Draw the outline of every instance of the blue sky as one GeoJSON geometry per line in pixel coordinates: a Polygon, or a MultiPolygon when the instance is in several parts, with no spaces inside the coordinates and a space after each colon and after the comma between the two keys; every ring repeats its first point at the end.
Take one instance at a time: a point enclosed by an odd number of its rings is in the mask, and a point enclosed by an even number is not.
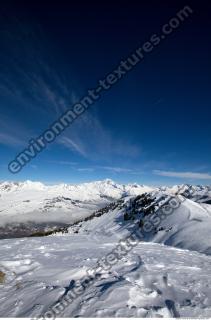
{"type": "Polygon", "coordinates": [[[76,102],[91,88],[137,47],[143,43],[187,3],[173,2],[165,7],[157,2],[147,1],[142,3],[123,1],[121,6],[102,2],[100,4],[80,2],[73,4],[60,1],[56,3],[33,1],[28,4],[5,3],[1,8],[0,63],[0,180],[38,180],[48,183],[68,182],[72,183],[110,178],[120,182],[134,182],[154,185],[184,183],[197,183],[210,184],[211,178],[210,118],[211,114],[210,103],[210,53],[208,8],[196,6],[193,1],[191,5],[195,14],[176,31],[110,91],[104,94],[98,102],[64,132],[63,136],[59,138],[25,167],[20,173],[13,175],[7,169],[8,164],[27,144],[30,139],[39,135],[68,108],[76,102]]]}

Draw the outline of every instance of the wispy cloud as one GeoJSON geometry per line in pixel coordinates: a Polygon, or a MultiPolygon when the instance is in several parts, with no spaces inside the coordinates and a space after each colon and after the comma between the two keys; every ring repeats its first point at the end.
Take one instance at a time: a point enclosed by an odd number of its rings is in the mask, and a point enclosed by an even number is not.
{"type": "Polygon", "coordinates": [[[37,165],[31,164],[30,163],[30,167],[33,169],[37,169],[39,167],[37,165]]]}
{"type": "Polygon", "coordinates": [[[50,121],[54,121],[64,110],[71,106],[76,96],[72,83],[67,80],[68,76],[61,67],[58,60],[56,60],[51,51],[51,45],[40,26],[30,20],[30,23],[22,17],[21,18],[14,12],[9,16],[5,16],[2,22],[1,39],[4,44],[4,51],[1,56],[0,91],[1,114],[0,115],[0,144],[12,147],[26,146],[30,138],[39,133],[39,126],[36,119],[41,119],[42,126],[48,126],[50,121]],[[12,117],[8,110],[8,105],[16,108],[20,108],[20,112],[17,117],[12,117]],[[25,115],[21,119],[21,112],[25,115]],[[2,116],[10,114],[8,118],[2,116]]]}
{"type": "Polygon", "coordinates": [[[82,172],[92,172],[96,170],[93,168],[78,168],[77,171],[82,172]]]}
{"type": "Polygon", "coordinates": [[[211,179],[211,174],[207,173],[188,172],[183,172],[167,171],[157,170],[153,170],[153,172],[156,176],[157,175],[168,177],[182,178],[193,179],[202,179],[207,180],[211,179]]]}
{"type": "Polygon", "coordinates": [[[74,101],[75,91],[72,84],[67,79],[64,70],[60,72],[59,61],[55,59],[51,51],[51,45],[44,31],[36,24],[30,21],[30,25],[23,17],[20,18],[13,13],[7,20],[4,28],[1,33],[1,38],[4,42],[5,50],[6,54],[2,55],[1,60],[0,89],[0,94],[21,103],[28,113],[32,107],[36,111],[48,113],[54,117],[62,112],[70,106],[74,101]]]}
{"type": "Polygon", "coordinates": [[[2,144],[8,146],[19,146],[23,145],[23,141],[20,139],[10,134],[6,133],[1,133],[0,131],[0,144],[2,144]]]}
{"type": "Polygon", "coordinates": [[[74,142],[71,138],[66,137],[62,137],[60,140],[60,143],[72,151],[75,151],[84,157],[87,157],[86,151],[84,150],[83,146],[82,146],[78,143],[74,142]]]}
{"type": "Polygon", "coordinates": [[[48,66],[48,62],[41,61],[42,57],[39,61],[31,61],[31,68],[23,64],[19,65],[16,64],[10,65],[10,69],[5,75],[3,71],[0,77],[0,94],[4,96],[10,97],[20,103],[26,110],[33,109],[37,111],[47,113],[53,117],[57,116],[66,110],[73,102],[73,96],[72,91],[73,89],[60,79],[60,76],[53,67],[48,66]],[[16,80],[14,85],[14,76],[16,80]]]}
{"type": "Polygon", "coordinates": [[[65,133],[64,137],[59,142],[66,146],[68,148],[76,151],[81,155],[90,160],[98,161],[113,162],[114,157],[128,160],[133,159],[139,156],[141,152],[141,148],[134,143],[131,142],[119,137],[105,127],[97,116],[92,114],[88,110],[88,112],[75,121],[71,126],[65,133]]]}
{"type": "Polygon", "coordinates": [[[74,166],[77,165],[77,162],[68,161],[64,160],[49,160],[46,162],[60,165],[74,166]]]}
{"type": "Polygon", "coordinates": [[[27,141],[27,136],[28,138],[31,134],[28,130],[19,123],[18,122],[8,118],[2,115],[0,115],[0,144],[12,147],[19,147],[24,146],[27,141]]]}
{"type": "MultiPolygon", "coordinates": [[[[7,53],[4,57],[3,65],[1,69],[0,80],[0,95],[13,99],[16,103],[21,102],[21,108],[25,108],[26,112],[30,118],[36,117],[31,124],[37,130],[35,119],[40,117],[43,126],[45,119],[48,126],[50,121],[54,119],[77,101],[78,93],[78,86],[72,84],[74,80],[71,73],[71,82],[69,81],[70,75],[63,68],[63,63],[55,59],[50,51],[51,46],[46,38],[44,33],[39,26],[35,25],[31,21],[30,26],[22,19],[15,17],[15,20],[11,14],[10,20],[2,34],[5,44],[7,53]]],[[[63,137],[58,142],[70,150],[76,152],[87,159],[96,161],[100,160],[109,163],[116,157],[128,159],[137,157],[140,153],[140,146],[124,137],[119,137],[103,125],[98,117],[91,114],[89,109],[86,114],[79,119],[66,130],[63,137]]],[[[11,138],[4,136],[7,132],[0,130],[2,134],[2,141],[7,141],[11,144],[16,142],[11,138]]]]}
{"type": "Polygon", "coordinates": [[[134,171],[135,170],[126,168],[118,167],[113,167],[105,166],[101,166],[98,168],[109,171],[116,173],[134,173],[134,171]]]}
{"type": "Polygon", "coordinates": [[[82,167],[76,169],[77,171],[82,172],[86,172],[101,171],[105,171],[116,174],[129,174],[134,175],[134,174],[138,175],[144,173],[140,171],[139,170],[126,168],[122,167],[104,166],[93,166],[91,167],[86,167],[82,168],[82,167]]]}

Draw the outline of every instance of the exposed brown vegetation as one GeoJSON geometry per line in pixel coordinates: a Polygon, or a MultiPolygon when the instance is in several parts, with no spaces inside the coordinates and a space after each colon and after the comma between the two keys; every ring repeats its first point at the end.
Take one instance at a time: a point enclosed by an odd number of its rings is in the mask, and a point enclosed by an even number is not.
{"type": "Polygon", "coordinates": [[[5,281],[6,274],[4,272],[0,271],[0,284],[3,284],[5,281]]]}

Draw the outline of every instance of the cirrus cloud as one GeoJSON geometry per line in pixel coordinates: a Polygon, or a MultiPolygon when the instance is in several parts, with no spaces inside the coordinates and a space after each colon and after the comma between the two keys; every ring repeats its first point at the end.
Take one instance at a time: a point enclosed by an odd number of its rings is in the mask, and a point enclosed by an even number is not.
{"type": "Polygon", "coordinates": [[[185,172],[167,171],[157,170],[153,170],[153,173],[160,176],[171,177],[179,178],[196,179],[202,179],[206,180],[211,179],[211,174],[207,173],[189,172],[185,172]]]}

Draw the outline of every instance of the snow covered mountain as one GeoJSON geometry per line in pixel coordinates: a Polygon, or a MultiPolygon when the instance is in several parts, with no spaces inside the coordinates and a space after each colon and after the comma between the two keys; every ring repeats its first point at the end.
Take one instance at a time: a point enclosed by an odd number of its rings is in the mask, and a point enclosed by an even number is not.
{"type": "MultiPolygon", "coordinates": [[[[39,182],[26,181],[24,182],[4,182],[0,183],[0,201],[1,205],[0,212],[0,226],[11,221],[16,222],[21,222],[39,220],[42,222],[58,220],[69,223],[74,222],[80,219],[87,216],[94,211],[105,206],[111,202],[124,197],[137,195],[157,189],[143,185],[133,184],[124,185],[116,183],[109,179],[76,185],[61,184],[49,186],[39,182]]],[[[194,186],[193,193],[185,197],[198,202],[210,203],[211,199],[211,187],[194,186]]],[[[193,186],[187,185],[177,186],[170,188],[163,187],[159,189],[173,194],[185,192],[185,190],[189,190],[193,186]]]]}
{"type": "Polygon", "coordinates": [[[0,183],[0,238],[10,237],[12,234],[17,237],[30,234],[38,231],[42,231],[54,228],[61,228],[85,219],[92,215],[95,211],[102,208],[119,199],[140,195],[144,193],[158,190],[172,194],[184,193],[191,190],[192,192],[184,196],[189,199],[196,201],[205,207],[211,200],[211,187],[183,185],[170,188],[163,187],[154,189],[151,187],[135,184],[121,185],[109,179],[102,181],[98,181],[76,185],[63,184],[47,186],[40,182],[24,181],[26,182],[4,182],[0,183]]]}
{"type": "Polygon", "coordinates": [[[200,203],[204,203],[211,204],[211,186],[193,185],[188,184],[185,184],[181,185],[176,185],[170,188],[160,188],[174,194],[182,194],[182,192],[185,196],[187,198],[200,203]]]}
{"type": "Polygon", "coordinates": [[[77,216],[76,223],[68,227],[67,233],[61,232],[45,237],[0,240],[0,316],[23,317],[80,317],[211,317],[211,311],[211,207],[209,203],[210,191],[209,187],[183,185],[170,188],[151,189],[145,186],[131,185],[125,186],[116,184],[110,180],[73,186],[68,185],[48,186],[29,182],[18,184],[1,183],[1,197],[2,205],[1,220],[4,216],[17,218],[23,215],[25,219],[39,213],[49,221],[53,211],[53,217],[61,220],[66,209],[68,219],[77,216]],[[81,285],[82,280],[94,270],[98,270],[89,285],[81,285]],[[138,231],[139,237],[136,241],[130,236],[138,231]],[[47,205],[45,198],[49,200],[48,207],[43,210],[43,204],[47,205]],[[8,204],[12,205],[13,198],[16,205],[7,209],[8,204]],[[24,214],[19,214],[22,208],[27,208],[24,214]],[[71,300],[63,300],[73,293],[71,300]],[[104,266],[99,270],[100,262],[104,266]],[[80,212],[81,218],[78,222],[80,212]]]}
{"type": "Polygon", "coordinates": [[[70,224],[85,218],[98,209],[104,207],[113,201],[129,195],[135,195],[152,190],[152,188],[135,184],[131,185],[123,185],[117,184],[111,180],[107,179],[107,180],[75,185],[62,184],[49,186],[43,184],[39,182],[33,182],[29,181],[23,182],[6,182],[0,183],[0,201],[1,205],[0,210],[0,227],[6,224],[31,222],[44,223],[49,222],[53,223],[58,222],[70,224]]]}
{"type": "Polygon", "coordinates": [[[98,195],[105,195],[116,198],[121,196],[125,191],[132,195],[138,194],[141,191],[149,191],[153,188],[142,185],[135,184],[137,183],[125,185],[116,183],[110,179],[106,179],[106,180],[80,184],[73,184],[75,185],[68,184],[50,185],[46,185],[40,182],[33,182],[29,180],[22,182],[0,182],[0,193],[8,192],[12,192],[14,191],[18,192],[22,190],[33,190],[44,191],[48,190],[49,191],[53,190],[59,192],[71,192],[71,195],[82,198],[89,199],[98,195]]]}

